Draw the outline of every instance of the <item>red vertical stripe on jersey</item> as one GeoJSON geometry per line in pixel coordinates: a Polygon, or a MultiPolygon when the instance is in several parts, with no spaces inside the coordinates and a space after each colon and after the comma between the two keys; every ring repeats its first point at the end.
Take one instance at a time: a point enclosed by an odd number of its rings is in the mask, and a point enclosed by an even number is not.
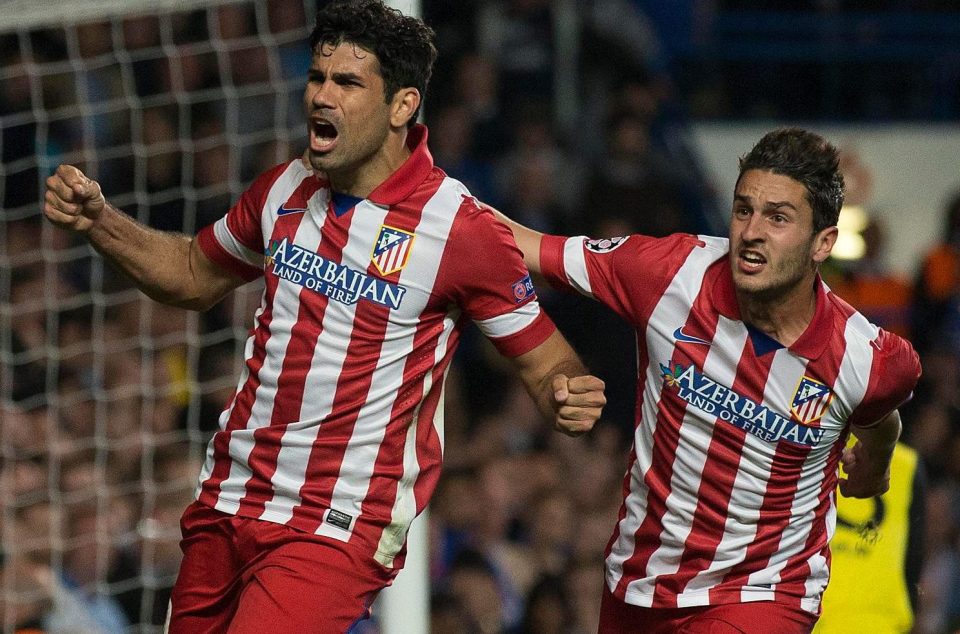
{"type": "Polygon", "coordinates": [[[289,163],[284,163],[276,166],[258,177],[242,195],[234,207],[226,216],[226,224],[231,234],[242,244],[254,252],[261,253],[264,249],[262,230],[263,224],[261,215],[275,211],[264,209],[269,193],[279,177],[283,175],[289,167],[289,163]]]}
{"type": "MultiPolygon", "coordinates": [[[[276,471],[283,434],[287,425],[299,421],[305,386],[317,340],[322,330],[322,320],[329,301],[326,295],[301,288],[299,292],[298,317],[292,328],[279,376],[269,426],[254,430],[254,446],[247,460],[248,466],[258,476],[249,480],[237,514],[249,517],[257,517],[262,513],[266,502],[273,498],[274,492],[271,481],[276,471]]],[[[346,214],[340,217],[327,213],[322,230],[324,238],[319,245],[298,245],[313,250],[326,260],[338,262],[342,259],[342,251],[346,243],[352,214],[346,214]]],[[[279,219],[273,240],[281,240],[285,237],[293,241],[299,221],[289,230],[284,222],[288,216],[279,219]]],[[[298,214],[289,217],[307,219],[306,215],[298,214]]]]}

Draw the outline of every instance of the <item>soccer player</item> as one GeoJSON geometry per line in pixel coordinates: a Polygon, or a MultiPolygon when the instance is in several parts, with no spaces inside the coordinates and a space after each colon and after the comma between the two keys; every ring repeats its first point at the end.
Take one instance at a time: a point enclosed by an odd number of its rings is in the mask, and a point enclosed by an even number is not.
{"type": "Polygon", "coordinates": [[[817,134],[789,127],[768,133],[740,161],[728,238],[677,234],[659,239],[639,235],[595,240],[544,235],[510,222],[528,267],[558,287],[577,290],[604,303],[636,327],[638,345],[637,410],[634,443],[623,485],[624,501],[606,554],[601,633],[705,631],[809,632],[815,623],[828,579],[839,463],[843,463],[847,477],[838,481],[844,496],[871,497],[888,489],[891,456],[902,426],[896,408],[909,398],[920,373],[918,357],[908,342],[873,325],[829,290],[817,273],[836,241],[844,188],[836,149],[817,134]],[[844,449],[851,431],[858,442],[844,449]]]}
{"type": "Polygon", "coordinates": [[[319,11],[310,42],[313,53],[304,95],[309,142],[304,158],[277,166],[258,177],[223,218],[191,238],[142,227],[107,203],[98,184],[72,166],[60,166],[48,180],[44,212],[51,222],[85,234],[91,244],[155,300],[193,309],[206,309],[240,284],[262,277],[266,286],[245,351],[245,369],[208,448],[196,500],[182,516],[184,559],[171,597],[171,632],[343,632],[367,614],[372,600],[403,566],[408,526],[427,503],[441,473],[443,383],[466,318],[473,320],[504,356],[510,357],[540,410],[563,432],[575,435],[591,429],[604,402],[602,381],[589,375],[538,304],[530,278],[509,231],[471,197],[468,191],[433,165],[424,126],[415,123],[436,55],[432,29],[374,0],[328,3],[319,11]]]}

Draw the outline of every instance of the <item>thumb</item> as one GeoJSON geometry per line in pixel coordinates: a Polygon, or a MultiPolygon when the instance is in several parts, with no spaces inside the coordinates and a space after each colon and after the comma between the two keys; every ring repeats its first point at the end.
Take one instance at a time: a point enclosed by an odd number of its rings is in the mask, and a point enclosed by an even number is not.
{"type": "Polygon", "coordinates": [[[565,402],[569,396],[569,380],[567,376],[563,374],[558,374],[553,377],[552,385],[555,401],[559,403],[565,402]]]}

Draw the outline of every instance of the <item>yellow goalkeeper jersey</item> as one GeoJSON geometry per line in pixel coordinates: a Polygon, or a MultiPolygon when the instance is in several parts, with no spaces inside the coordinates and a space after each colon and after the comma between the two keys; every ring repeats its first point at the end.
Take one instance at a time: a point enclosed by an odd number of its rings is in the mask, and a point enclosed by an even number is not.
{"type": "MultiPolygon", "coordinates": [[[[903,444],[898,444],[893,455],[890,490],[884,495],[869,499],[846,498],[837,493],[837,530],[831,542],[832,560],[830,581],[822,601],[822,615],[814,633],[819,634],[866,632],[873,634],[910,633],[915,615],[911,602],[908,557],[920,551],[909,541],[918,539],[915,513],[923,506],[911,513],[918,481],[918,461],[916,452],[903,444]]],[[[922,499],[916,499],[917,504],[922,505],[922,499]]]]}

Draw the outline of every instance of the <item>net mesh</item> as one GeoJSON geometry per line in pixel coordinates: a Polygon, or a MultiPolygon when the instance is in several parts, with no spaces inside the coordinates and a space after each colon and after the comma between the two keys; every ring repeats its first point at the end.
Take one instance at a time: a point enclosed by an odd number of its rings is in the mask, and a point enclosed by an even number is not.
{"type": "Polygon", "coordinates": [[[37,624],[52,632],[159,632],[179,560],[179,515],[192,498],[204,446],[239,373],[237,347],[245,337],[261,290],[254,285],[242,288],[207,314],[194,314],[152,303],[100,259],[82,239],[42,221],[39,202],[46,177],[61,163],[75,164],[99,182],[110,201],[147,225],[190,234],[219,217],[256,173],[300,153],[302,81],[310,61],[306,40],[315,8],[313,1],[170,3],[106,3],[93,15],[86,4],[26,3],[0,31],[0,200],[0,383],[2,530],[0,617],[4,633],[37,624]]]}

